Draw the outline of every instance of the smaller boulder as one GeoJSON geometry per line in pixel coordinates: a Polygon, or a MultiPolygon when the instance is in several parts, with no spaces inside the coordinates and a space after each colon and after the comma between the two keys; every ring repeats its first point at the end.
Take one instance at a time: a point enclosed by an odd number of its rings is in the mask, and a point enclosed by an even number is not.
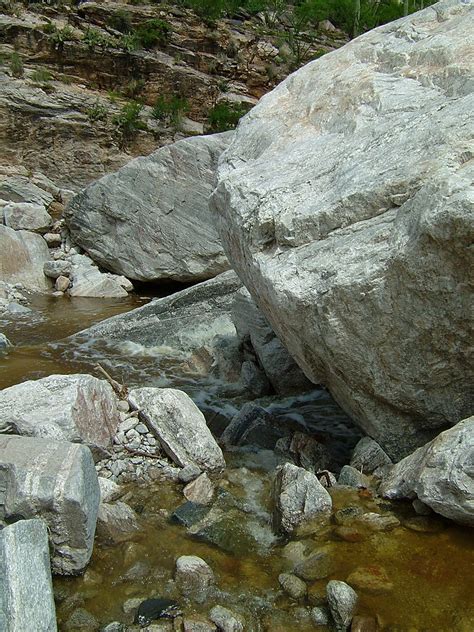
{"type": "Polygon", "coordinates": [[[283,590],[287,594],[293,599],[297,600],[305,597],[307,593],[307,587],[304,581],[295,575],[290,573],[283,573],[279,575],[278,580],[283,590]]]}
{"type": "Polygon", "coordinates": [[[113,504],[107,503],[101,503],[99,507],[97,522],[97,530],[96,534],[98,538],[106,542],[114,544],[129,540],[139,529],[136,513],[124,502],[119,501],[113,504]]]}
{"type": "Polygon", "coordinates": [[[208,564],[203,560],[196,556],[181,556],[176,562],[175,580],[179,589],[184,596],[198,603],[203,603],[209,598],[215,583],[214,573],[208,564]]]}
{"type": "Polygon", "coordinates": [[[187,500],[197,504],[208,505],[212,503],[215,495],[215,489],[213,483],[205,472],[193,481],[187,484],[183,491],[184,496],[187,500]]]}
{"type": "Polygon", "coordinates": [[[227,608],[217,605],[210,612],[210,618],[212,622],[216,624],[217,628],[222,632],[243,632],[245,623],[242,618],[227,608]]]}
{"type": "Polygon", "coordinates": [[[346,632],[354,615],[358,600],[357,593],[346,583],[342,581],[332,580],[327,585],[326,590],[329,607],[335,626],[337,632],[346,632]]]}
{"type": "Polygon", "coordinates": [[[357,444],[354,449],[351,460],[350,465],[361,472],[371,474],[380,467],[393,464],[390,458],[377,442],[369,437],[363,437],[357,444]]]}

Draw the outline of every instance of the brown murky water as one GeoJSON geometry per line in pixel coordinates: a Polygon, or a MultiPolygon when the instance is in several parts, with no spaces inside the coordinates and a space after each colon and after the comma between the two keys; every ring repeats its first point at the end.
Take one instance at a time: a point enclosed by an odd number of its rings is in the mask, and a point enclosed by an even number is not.
{"type": "MultiPolygon", "coordinates": [[[[270,467],[255,455],[227,454],[229,468],[220,485],[241,503],[242,524],[229,525],[229,539],[238,541],[246,527],[253,537],[236,547],[235,554],[189,536],[185,527],[169,523],[169,514],[183,502],[180,487],[170,483],[128,488],[127,502],[139,512],[141,529],[131,541],[109,546],[97,541],[91,562],[83,578],[55,578],[60,630],[76,607],[84,607],[103,624],[114,620],[130,622],[133,615],[125,615],[121,606],[129,599],[162,596],[178,598],[172,579],[177,556],[193,554],[204,558],[215,572],[219,589],[225,593],[204,608],[183,604],[187,614],[201,611],[204,615],[216,602],[246,613],[248,630],[287,631],[316,629],[303,617],[297,606],[309,606],[312,601],[293,602],[279,592],[278,574],[293,567],[282,554],[285,543],[273,538],[269,525],[270,467]],[[255,513],[259,522],[255,528],[255,513]]],[[[414,515],[410,505],[390,505],[401,521],[401,526],[387,532],[366,532],[358,542],[338,540],[334,523],[318,534],[302,538],[309,547],[328,546],[333,564],[329,578],[308,584],[311,595],[322,593],[328,579],[346,579],[357,567],[370,567],[376,575],[382,569],[391,585],[387,591],[359,590],[358,613],[378,617],[381,629],[394,632],[472,632],[474,628],[474,532],[438,518],[425,519],[424,533],[405,526],[414,515]]],[[[78,299],[73,301],[41,297],[32,304],[42,317],[0,321],[0,329],[16,346],[8,355],[0,359],[0,386],[5,387],[24,380],[56,373],[71,373],[91,366],[91,358],[76,353],[69,355],[65,347],[51,344],[102,319],[138,306],[147,299],[104,300],[78,299]]],[[[360,506],[367,511],[387,511],[371,498],[352,490],[332,490],[335,510],[348,504],[360,506]]],[[[322,409],[328,418],[334,413],[334,427],[343,422],[336,410],[325,404],[322,409]]],[[[153,379],[154,364],[141,367],[153,379]]],[[[300,406],[298,414],[305,415],[305,408],[300,406]]]]}

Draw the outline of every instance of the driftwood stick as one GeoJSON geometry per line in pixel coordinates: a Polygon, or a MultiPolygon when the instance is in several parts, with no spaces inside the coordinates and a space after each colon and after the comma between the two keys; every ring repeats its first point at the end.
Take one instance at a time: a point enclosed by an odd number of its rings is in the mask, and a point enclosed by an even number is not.
{"type": "Polygon", "coordinates": [[[133,449],[125,445],[121,446],[126,450],[132,454],[136,456],[140,456],[155,459],[163,459],[163,455],[161,454],[159,455],[147,453],[148,452],[133,449]]]}
{"type": "Polygon", "coordinates": [[[121,399],[125,399],[128,394],[128,388],[111,377],[111,375],[99,364],[95,365],[95,370],[101,373],[105,378],[111,386],[115,392],[121,399]]]}

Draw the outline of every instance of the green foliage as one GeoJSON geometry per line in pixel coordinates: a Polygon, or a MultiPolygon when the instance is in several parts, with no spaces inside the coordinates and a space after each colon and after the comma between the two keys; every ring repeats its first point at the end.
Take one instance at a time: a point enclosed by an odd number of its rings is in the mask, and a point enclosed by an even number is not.
{"type": "Polygon", "coordinates": [[[87,46],[91,51],[98,47],[104,49],[118,47],[118,40],[115,38],[106,34],[95,28],[88,27],[84,32],[82,40],[87,46]]]}
{"type": "Polygon", "coordinates": [[[31,78],[34,82],[39,83],[45,83],[49,82],[53,78],[51,73],[47,70],[43,68],[39,68],[31,74],[31,78]]]}
{"type": "Polygon", "coordinates": [[[146,124],[139,117],[144,106],[140,103],[135,101],[131,101],[122,107],[120,113],[113,117],[112,121],[116,127],[121,139],[122,144],[124,144],[135,136],[141,130],[146,129],[146,124]]]}
{"type": "Polygon", "coordinates": [[[61,50],[63,47],[65,42],[74,40],[74,32],[72,28],[68,25],[59,30],[53,23],[49,23],[43,26],[43,31],[49,35],[50,40],[54,46],[57,50],[61,50]]]}
{"type": "Polygon", "coordinates": [[[142,92],[145,85],[145,79],[132,79],[124,85],[121,91],[124,96],[131,99],[136,99],[142,92]]]}
{"type": "Polygon", "coordinates": [[[141,44],[135,33],[125,33],[118,39],[117,46],[126,52],[130,53],[140,48],[141,44]]]}
{"type": "Polygon", "coordinates": [[[243,104],[232,104],[224,102],[220,102],[213,107],[208,114],[208,124],[211,131],[216,132],[220,132],[234,129],[238,123],[241,117],[245,115],[250,107],[243,104]]]}
{"type": "Polygon", "coordinates": [[[166,21],[159,19],[151,19],[137,26],[134,33],[137,39],[144,48],[150,49],[159,44],[166,44],[169,40],[171,33],[171,25],[166,21]]]}
{"type": "Polygon", "coordinates": [[[188,101],[185,97],[175,96],[168,97],[160,96],[156,101],[152,110],[152,114],[156,119],[171,123],[176,126],[182,117],[189,109],[189,105],[188,101]]]}
{"type": "Polygon", "coordinates": [[[108,112],[107,108],[98,101],[96,101],[91,107],[87,109],[87,114],[91,122],[94,122],[106,120],[108,112]]]}
{"type": "Polygon", "coordinates": [[[24,72],[24,68],[22,60],[20,56],[17,52],[12,52],[10,59],[10,71],[13,77],[19,78],[23,76],[24,72]]]}
{"type": "Polygon", "coordinates": [[[131,33],[133,29],[130,12],[123,9],[120,9],[108,17],[107,21],[107,25],[112,28],[124,34],[131,33]]]}

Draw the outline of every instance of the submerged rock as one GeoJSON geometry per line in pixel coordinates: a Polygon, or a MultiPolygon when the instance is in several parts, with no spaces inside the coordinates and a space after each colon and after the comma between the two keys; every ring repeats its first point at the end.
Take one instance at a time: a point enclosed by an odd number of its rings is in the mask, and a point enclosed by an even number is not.
{"type": "Polygon", "coordinates": [[[327,518],[332,508],[332,501],[329,494],[314,474],[294,465],[288,463],[276,469],[273,494],[275,506],[273,516],[274,527],[276,532],[284,531],[290,533],[303,523],[319,518],[327,518]]]}
{"type": "Polygon", "coordinates": [[[136,513],[124,502],[119,501],[114,503],[100,503],[97,519],[97,537],[103,541],[114,544],[129,540],[139,529],[136,513]]]}
{"type": "Polygon", "coordinates": [[[357,594],[349,585],[342,581],[332,580],[327,584],[326,589],[329,607],[337,632],[346,632],[354,615],[358,600],[357,594]]]}
{"type": "Polygon", "coordinates": [[[49,553],[47,523],[39,519],[31,520],[22,520],[0,530],[0,563],[1,571],[0,594],[0,629],[4,632],[36,631],[47,632],[57,632],[49,553]]]}
{"type": "Polygon", "coordinates": [[[0,519],[8,520],[15,517],[26,518],[40,517],[47,523],[52,551],[52,568],[54,573],[67,575],[80,573],[87,564],[91,556],[100,496],[100,492],[91,451],[86,446],[48,439],[28,438],[9,435],[0,435],[0,475],[6,476],[2,485],[6,492],[0,501],[0,519]]]}
{"type": "Polygon", "coordinates": [[[209,617],[210,616],[211,621],[217,625],[218,629],[222,632],[243,632],[245,623],[240,616],[237,615],[232,611],[222,606],[218,605],[211,609],[209,617]]]}
{"type": "Polygon", "coordinates": [[[383,496],[393,499],[400,498],[417,498],[436,512],[461,524],[474,527],[474,473],[472,468],[474,448],[474,416],[460,422],[395,465],[381,483],[379,491],[383,496]]]}
{"type": "Polygon", "coordinates": [[[232,143],[220,161],[218,183],[211,202],[219,217],[219,229],[227,256],[272,328],[312,382],[324,384],[346,412],[394,458],[400,458],[432,438],[438,432],[472,412],[472,372],[466,352],[466,342],[472,334],[469,294],[472,253],[468,247],[472,234],[472,182],[474,165],[467,147],[473,129],[470,63],[465,63],[465,47],[474,26],[473,3],[444,0],[434,6],[368,32],[338,50],[304,66],[264,97],[239,124],[232,143]]]}
{"type": "Polygon", "coordinates": [[[285,592],[292,598],[296,600],[300,599],[305,597],[307,593],[307,587],[304,581],[295,575],[290,573],[281,573],[278,578],[279,583],[285,592]]]}
{"type": "Polygon", "coordinates": [[[0,391],[0,429],[9,425],[16,434],[86,443],[91,445],[104,447],[110,444],[119,422],[116,397],[111,387],[107,382],[86,374],[54,375],[37,380],[26,381],[0,391]]]}
{"type": "Polygon", "coordinates": [[[175,580],[179,589],[184,596],[198,603],[204,603],[210,595],[215,583],[214,573],[208,564],[203,560],[196,556],[182,556],[177,559],[176,564],[175,580]]]}
{"type": "Polygon", "coordinates": [[[140,603],[135,613],[134,622],[142,626],[149,624],[152,621],[161,618],[174,618],[180,615],[181,611],[178,603],[172,600],[164,598],[149,598],[140,603]]]}
{"type": "Polygon", "coordinates": [[[369,437],[363,437],[357,444],[354,449],[351,460],[350,465],[361,472],[371,474],[380,467],[393,464],[390,458],[385,452],[378,443],[369,437]]]}
{"type": "Polygon", "coordinates": [[[225,462],[221,451],[207,426],[204,416],[187,394],[175,389],[149,388],[132,389],[129,394],[129,401],[133,407],[139,410],[140,416],[144,418],[147,425],[160,441],[164,449],[173,461],[182,467],[193,464],[204,470],[219,470],[225,467],[225,462]]]}
{"type": "Polygon", "coordinates": [[[184,282],[205,280],[213,277],[229,268],[208,207],[208,199],[215,185],[217,160],[232,138],[232,134],[224,133],[215,135],[185,139],[159,149],[151,155],[133,160],[113,174],[103,177],[78,194],[68,205],[65,215],[73,240],[104,268],[138,281],[154,281],[166,279],[184,282]]]}

